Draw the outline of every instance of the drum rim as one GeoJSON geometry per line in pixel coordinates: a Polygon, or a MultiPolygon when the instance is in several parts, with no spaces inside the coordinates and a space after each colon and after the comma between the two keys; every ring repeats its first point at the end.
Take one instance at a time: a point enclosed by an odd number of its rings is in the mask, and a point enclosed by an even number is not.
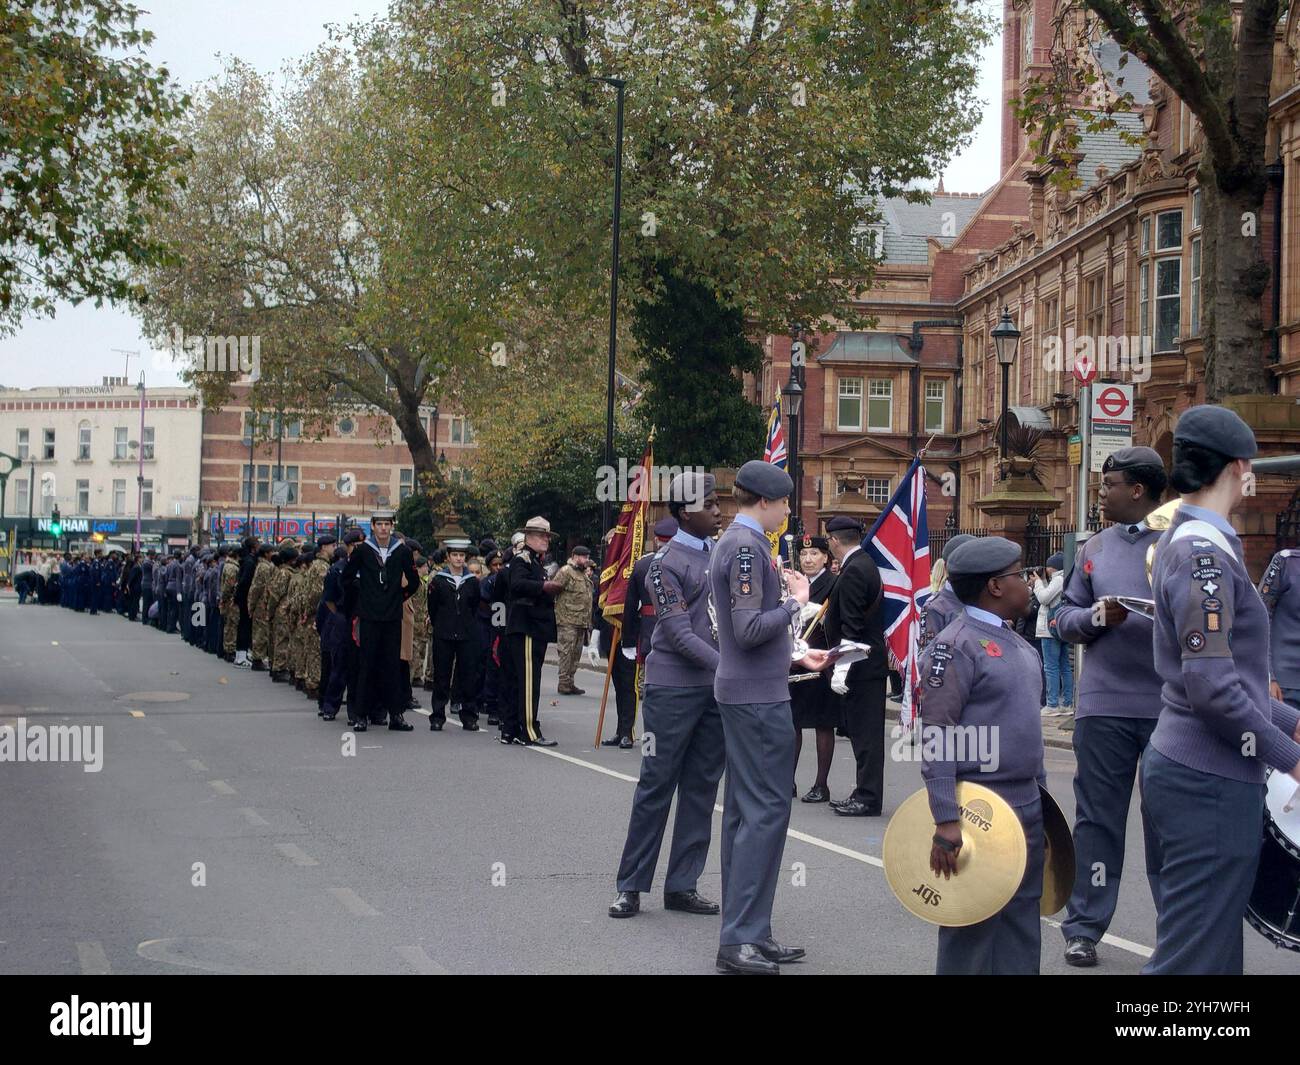
{"type": "Polygon", "coordinates": [[[1253,906],[1248,905],[1245,916],[1248,923],[1259,933],[1279,947],[1300,953],[1300,938],[1291,938],[1256,913],[1253,906]]]}

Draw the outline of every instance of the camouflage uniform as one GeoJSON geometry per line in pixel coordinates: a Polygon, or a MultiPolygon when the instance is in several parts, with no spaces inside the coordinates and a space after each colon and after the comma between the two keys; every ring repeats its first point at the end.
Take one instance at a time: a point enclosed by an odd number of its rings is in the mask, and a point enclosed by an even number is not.
{"type": "Polygon", "coordinates": [[[305,680],[306,668],[304,658],[305,643],[304,632],[305,627],[301,619],[305,585],[308,571],[305,562],[295,568],[291,582],[288,597],[289,626],[290,630],[289,669],[295,680],[301,682],[305,680]]]}
{"type": "Polygon", "coordinates": [[[271,619],[271,660],[270,667],[273,672],[289,670],[289,660],[288,656],[290,631],[288,627],[288,616],[286,612],[286,601],[293,574],[293,562],[285,562],[278,565],[266,597],[271,619]]]}
{"type": "Polygon", "coordinates": [[[426,662],[430,640],[430,620],[428,612],[427,595],[430,575],[425,573],[421,575],[421,590],[412,598],[414,612],[412,654],[410,667],[412,687],[422,686],[426,678],[426,662]]]}
{"type": "Polygon", "coordinates": [[[234,601],[235,592],[238,581],[239,565],[237,560],[227,556],[221,569],[219,603],[220,612],[223,619],[223,652],[228,656],[233,656],[236,651],[237,633],[239,621],[239,610],[234,601]]]}
{"type": "Polygon", "coordinates": [[[266,607],[266,594],[277,568],[266,556],[258,559],[253,579],[249,587],[248,600],[249,613],[252,618],[252,637],[251,656],[256,661],[266,662],[270,656],[270,626],[271,616],[266,607]]]}
{"type": "Polygon", "coordinates": [[[304,620],[301,627],[304,634],[304,674],[309,694],[319,693],[321,682],[321,657],[320,636],[315,627],[315,618],[322,594],[324,583],[330,564],[325,558],[318,554],[307,569],[303,586],[300,613],[304,620]]]}

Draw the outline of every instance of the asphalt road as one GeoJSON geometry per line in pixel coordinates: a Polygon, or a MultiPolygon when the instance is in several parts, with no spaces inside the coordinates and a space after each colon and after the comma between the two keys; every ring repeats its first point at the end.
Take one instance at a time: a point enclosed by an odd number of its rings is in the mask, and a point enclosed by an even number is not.
{"type": "MultiPolygon", "coordinates": [[[[615,922],[606,916],[640,759],[636,753],[592,748],[599,687],[595,674],[581,673],[586,697],[557,697],[554,667],[546,666],[541,721],[557,749],[501,747],[492,731],[431,733],[417,714],[409,735],[374,729],[353,737],[339,721],[324,724],[302,695],[114,615],[92,617],[0,599],[0,723],[102,725],[103,769],[90,774],[77,764],[0,763],[0,972],[65,974],[226,972],[295,973],[710,973],[717,944],[718,920],[662,911],[661,877],[638,918],[615,922]]],[[[889,891],[878,859],[888,814],[921,783],[916,762],[888,760],[885,818],[839,819],[825,807],[795,802],[773,922],[777,938],[807,947],[807,961],[787,974],[932,972],[937,930],[907,915],[889,891]]],[[[1043,927],[1043,973],[1077,977],[1138,972],[1154,940],[1154,913],[1142,869],[1140,820],[1134,803],[1121,904],[1097,970],[1071,970],[1061,960],[1061,936],[1048,920],[1043,927]]],[[[1300,973],[1300,960],[1246,929],[1246,972],[1300,973]]],[[[1049,788],[1072,817],[1072,753],[1048,749],[1049,788]]],[[[852,752],[841,739],[831,776],[834,795],[852,787],[852,752]]],[[[700,891],[720,897],[716,838],[700,891]]],[[[811,742],[797,774],[801,792],[813,779],[811,742]]]]}

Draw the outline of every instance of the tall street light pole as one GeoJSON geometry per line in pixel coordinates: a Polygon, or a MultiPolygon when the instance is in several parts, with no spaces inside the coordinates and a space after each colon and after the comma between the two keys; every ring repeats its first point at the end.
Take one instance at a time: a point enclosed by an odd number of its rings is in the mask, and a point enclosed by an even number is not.
{"type": "Polygon", "coordinates": [[[145,417],[146,396],[145,375],[142,369],[137,387],[140,394],[140,434],[138,452],[137,492],[137,508],[135,538],[135,551],[140,552],[142,540],[142,503],[145,417]]]}
{"type": "MultiPolygon", "coordinates": [[[[621,173],[622,169],[625,83],[623,79],[601,77],[594,79],[613,85],[617,91],[616,132],[610,294],[610,316],[608,352],[606,430],[604,460],[607,470],[614,466],[614,448],[613,444],[616,366],[616,346],[621,215],[621,173]]],[[[602,502],[602,538],[611,527],[610,501],[606,498],[602,502]]]]}
{"type": "Polygon", "coordinates": [[[995,346],[997,359],[1002,369],[1002,406],[1000,444],[1000,455],[1002,462],[1000,479],[1006,479],[1008,470],[1007,464],[1008,452],[1008,413],[1009,371],[1014,362],[1019,341],[1021,334],[1012,321],[1008,307],[1005,306],[998,325],[990,332],[995,346]]]}
{"type": "Polygon", "coordinates": [[[793,506],[793,519],[789,528],[796,538],[801,535],[801,474],[798,455],[799,419],[803,395],[803,388],[799,380],[798,367],[792,362],[789,381],[783,390],[790,422],[790,431],[788,449],[788,467],[794,485],[793,506]]]}

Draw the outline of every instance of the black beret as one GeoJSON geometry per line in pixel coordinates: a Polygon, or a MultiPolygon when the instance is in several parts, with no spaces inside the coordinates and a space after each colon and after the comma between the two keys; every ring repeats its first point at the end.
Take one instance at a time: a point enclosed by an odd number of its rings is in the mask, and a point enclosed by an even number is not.
{"type": "Polygon", "coordinates": [[[348,557],[346,548],[341,544],[334,547],[332,555],[334,561],[340,561],[348,557]]]}
{"type": "Polygon", "coordinates": [[[975,538],[959,547],[948,560],[948,571],[951,576],[968,576],[993,575],[1001,572],[1021,558],[1021,547],[1004,537],[986,536],[975,538]]]}
{"type": "Polygon", "coordinates": [[[957,534],[952,536],[942,550],[941,558],[946,562],[948,561],[955,550],[971,540],[976,538],[970,534],[957,534]]]}
{"type": "Polygon", "coordinates": [[[278,552],[278,558],[282,561],[291,562],[297,559],[299,553],[296,547],[288,546],[281,548],[278,552]]]}
{"type": "Polygon", "coordinates": [[[770,463],[759,460],[750,460],[740,467],[735,479],[735,485],[765,499],[774,500],[786,498],[793,493],[793,481],[785,470],[770,463]]]}
{"type": "Polygon", "coordinates": [[[1107,456],[1103,463],[1102,472],[1122,471],[1144,467],[1153,467],[1163,470],[1164,465],[1158,453],[1152,448],[1139,446],[1117,449],[1107,456]]]}
{"type": "Polygon", "coordinates": [[[362,542],[365,538],[363,532],[358,528],[351,528],[345,532],[343,539],[344,544],[353,544],[362,542]]]}
{"type": "Polygon", "coordinates": [[[318,548],[329,546],[337,543],[337,538],[331,534],[325,534],[317,538],[316,544],[318,548]]]}
{"type": "Polygon", "coordinates": [[[679,530],[679,526],[677,521],[670,517],[662,519],[655,524],[653,529],[654,537],[662,539],[671,539],[679,530]]]}
{"type": "Polygon", "coordinates": [[[864,531],[862,523],[856,518],[849,516],[837,516],[828,520],[826,527],[828,534],[843,531],[852,531],[862,535],[864,531]]]}
{"type": "Polygon", "coordinates": [[[801,549],[816,549],[829,554],[829,542],[827,538],[819,535],[805,534],[798,540],[798,547],[801,549]]]}
{"type": "Polygon", "coordinates": [[[590,548],[583,546],[578,546],[572,549],[571,555],[576,556],[582,556],[589,557],[591,554],[590,548]]]}
{"type": "Polygon", "coordinates": [[[411,537],[406,537],[403,542],[410,549],[412,553],[423,553],[423,548],[419,541],[411,537]]]}
{"type": "Polygon", "coordinates": [[[1197,405],[1184,411],[1177,422],[1174,432],[1174,442],[1197,445],[1234,459],[1246,459],[1256,457],[1258,450],[1253,431],[1239,415],[1229,409],[1212,405],[1197,405]]]}

